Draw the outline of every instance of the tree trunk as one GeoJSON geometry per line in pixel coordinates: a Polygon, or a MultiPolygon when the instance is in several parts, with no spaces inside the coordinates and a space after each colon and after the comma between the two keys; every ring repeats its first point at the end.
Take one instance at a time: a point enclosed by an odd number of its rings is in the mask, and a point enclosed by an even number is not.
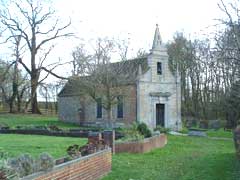
{"type": "Polygon", "coordinates": [[[38,106],[37,97],[37,83],[38,81],[37,72],[32,72],[31,81],[31,108],[32,114],[41,114],[41,113],[38,106]]]}

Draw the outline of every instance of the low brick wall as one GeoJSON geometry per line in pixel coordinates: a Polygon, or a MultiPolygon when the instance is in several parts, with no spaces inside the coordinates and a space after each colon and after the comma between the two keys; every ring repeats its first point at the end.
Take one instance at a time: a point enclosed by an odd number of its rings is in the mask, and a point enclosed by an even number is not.
{"type": "Polygon", "coordinates": [[[90,155],[79,158],[56,166],[53,169],[46,172],[39,172],[22,178],[22,180],[81,180],[96,180],[102,177],[107,174],[111,171],[112,157],[111,149],[109,148],[90,155]]]}
{"type": "Polygon", "coordinates": [[[167,143],[167,136],[164,134],[159,134],[161,135],[152,136],[154,137],[147,138],[143,140],[134,142],[116,142],[115,145],[115,153],[127,152],[130,153],[143,153],[148,152],[155,148],[159,148],[164,147],[167,143]]]}

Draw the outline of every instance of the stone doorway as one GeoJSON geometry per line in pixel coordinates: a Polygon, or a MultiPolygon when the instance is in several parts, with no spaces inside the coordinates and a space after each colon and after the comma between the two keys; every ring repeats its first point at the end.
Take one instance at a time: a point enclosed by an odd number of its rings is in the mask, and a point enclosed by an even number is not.
{"type": "Polygon", "coordinates": [[[165,115],[165,105],[163,104],[156,104],[156,123],[157,127],[159,125],[163,127],[165,127],[165,117],[164,119],[165,115]]]}

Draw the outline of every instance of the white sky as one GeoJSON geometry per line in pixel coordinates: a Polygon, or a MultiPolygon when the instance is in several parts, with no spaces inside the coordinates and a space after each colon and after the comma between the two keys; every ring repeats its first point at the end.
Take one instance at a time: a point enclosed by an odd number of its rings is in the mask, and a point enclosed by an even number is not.
{"type": "MultiPolygon", "coordinates": [[[[151,48],[156,22],[159,26],[161,35],[164,42],[170,41],[176,31],[183,31],[188,37],[195,37],[211,31],[208,27],[217,23],[215,19],[220,18],[221,14],[217,4],[220,0],[117,0],[53,0],[53,4],[60,17],[65,19],[67,21],[69,17],[71,17],[72,23],[71,31],[75,32],[78,37],[86,41],[99,37],[105,37],[105,36],[123,39],[130,39],[130,54],[135,53],[138,49],[143,48],[147,50],[151,48]]],[[[81,42],[80,39],[73,39],[69,40],[64,40],[64,42],[59,42],[58,46],[55,50],[56,55],[65,59],[69,59],[72,49],[81,42]]]]}
{"type": "MultiPolygon", "coordinates": [[[[67,22],[71,17],[72,24],[68,31],[75,32],[79,39],[70,38],[57,41],[57,45],[49,58],[49,62],[58,60],[59,57],[65,61],[71,61],[71,53],[74,47],[82,42],[83,39],[86,44],[89,40],[101,37],[106,37],[124,39],[130,39],[130,55],[135,54],[138,49],[142,48],[148,50],[151,48],[153,38],[156,24],[159,24],[159,27],[162,38],[165,43],[171,40],[176,31],[183,31],[188,37],[198,37],[211,32],[212,28],[206,28],[219,22],[213,19],[220,19],[223,15],[220,11],[217,4],[221,0],[117,0],[52,0],[52,4],[62,22],[67,22]]],[[[70,75],[71,70],[69,66],[65,66],[57,69],[56,73],[65,76],[70,75]]],[[[53,79],[49,77],[49,81],[53,81],[53,79]]]]}

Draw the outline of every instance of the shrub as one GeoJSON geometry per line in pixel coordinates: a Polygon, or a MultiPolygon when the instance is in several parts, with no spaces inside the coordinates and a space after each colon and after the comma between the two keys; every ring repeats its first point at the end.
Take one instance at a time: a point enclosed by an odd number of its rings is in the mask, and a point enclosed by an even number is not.
{"type": "Polygon", "coordinates": [[[132,125],[132,126],[128,128],[125,128],[123,131],[124,137],[120,139],[122,140],[120,141],[136,141],[141,140],[145,137],[141,134],[140,133],[137,128],[137,124],[135,123],[133,124],[132,125]]]}
{"type": "Polygon", "coordinates": [[[67,149],[67,153],[71,158],[75,158],[80,156],[81,155],[81,151],[80,153],[79,148],[80,148],[79,145],[74,144],[74,145],[68,147],[67,149]]]}
{"type": "Polygon", "coordinates": [[[35,162],[33,158],[28,154],[23,154],[18,157],[19,158],[14,158],[9,161],[9,165],[18,173],[20,177],[26,176],[33,173],[37,171],[37,167],[35,162]]]}
{"type": "Polygon", "coordinates": [[[45,171],[49,169],[53,168],[54,164],[55,164],[54,161],[53,157],[47,153],[41,153],[39,156],[38,162],[39,166],[39,168],[38,166],[39,170],[45,171]]]}
{"type": "Polygon", "coordinates": [[[146,138],[147,137],[151,137],[152,134],[150,129],[149,129],[145,123],[140,123],[139,125],[138,123],[137,129],[141,135],[142,135],[146,138]]]}
{"type": "Polygon", "coordinates": [[[8,124],[4,123],[0,123],[0,129],[9,129],[9,128],[8,124]]]}
{"type": "Polygon", "coordinates": [[[61,131],[63,130],[58,127],[59,126],[53,125],[49,125],[48,128],[49,130],[54,131],[61,131]]]}
{"type": "Polygon", "coordinates": [[[18,179],[16,172],[9,166],[7,162],[9,160],[7,160],[8,158],[7,153],[5,153],[1,148],[0,150],[0,178],[1,180],[5,180],[12,179],[10,180],[18,179]]]}
{"type": "Polygon", "coordinates": [[[166,128],[161,126],[157,126],[154,130],[155,131],[160,131],[160,133],[166,133],[167,134],[170,130],[170,128],[166,128]]]}

